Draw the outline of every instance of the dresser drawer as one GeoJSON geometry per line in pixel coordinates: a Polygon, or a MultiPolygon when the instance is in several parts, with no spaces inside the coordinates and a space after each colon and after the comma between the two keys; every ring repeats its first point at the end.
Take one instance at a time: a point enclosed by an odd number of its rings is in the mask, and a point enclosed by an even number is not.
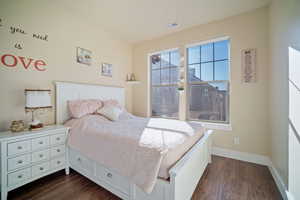
{"type": "Polygon", "coordinates": [[[47,162],[32,166],[32,177],[34,178],[38,176],[42,175],[48,171],[49,169],[50,171],[50,163],[49,161],[47,162]]]}
{"type": "Polygon", "coordinates": [[[33,151],[36,150],[48,147],[50,142],[49,136],[45,136],[47,137],[42,137],[36,138],[31,140],[32,149],[33,151]]]}
{"type": "Polygon", "coordinates": [[[8,164],[7,162],[8,166],[6,167],[8,167],[8,171],[11,171],[25,166],[30,164],[31,163],[30,154],[25,154],[27,155],[24,155],[13,158],[8,159],[8,164]]]}
{"type": "Polygon", "coordinates": [[[33,163],[38,162],[44,160],[46,160],[50,158],[50,149],[45,149],[47,150],[36,151],[38,152],[33,152],[31,155],[31,159],[33,163]]]}
{"type": "Polygon", "coordinates": [[[51,169],[59,168],[60,167],[65,166],[65,157],[58,157],[60,158],[56,158],[50,161],[51,169]]]}
{"type": "Polygon", "coordinates": [[[96,171],[97,177],[101,180],[106,182],[114,187],[119,190],[125,193],[126,194],[128,194],[130,190],[130,184],[128,180],[127,180],[123,177],[114,172],[111,171],[105,168],[98,165],[96,171]]]}
{"type": "Polygon", "coordinates": [[[65,134],[58,134],[50,136],[50,141],[51,145],[61,144],[65,142],[65,134]]]}
{"type": "Polygon", "coordinates": [[[27,169],[20,170],[13,173],[8,174],[8,186],[12,186],[23,182],[31,177],[31,169],[29,168],[25,168],[27,169]]]}
{"type": "Polygon", "coordinates": [[[13,143],[9,143],[7,149],[7,155],[10,156],[18,154],[27,152],[31,150],[31,145],[30,140],[26,140],[26,141],[15,142],[13,143]]]}
{"type": "Polygon", "coordinates": [[[59,145],[61,146],[52,147],[51,150],[51,158],[54,157],[61,155],[63,155],[65,152],[65,145],[59,145]]]}

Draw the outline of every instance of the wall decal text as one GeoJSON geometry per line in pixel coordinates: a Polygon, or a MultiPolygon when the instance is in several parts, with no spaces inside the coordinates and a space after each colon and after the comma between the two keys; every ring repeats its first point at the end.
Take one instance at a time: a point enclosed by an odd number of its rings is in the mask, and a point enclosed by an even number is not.
{"type": "Polygon", "coordinates": [[[21,45],[21,44],[16,43],[14,47],[20,50],[23,49],[21,45]]]}
{"type": "Polygon", "coordinates": [[[26,70],[30,68],[30,67],[38,71],[45,71],[47,65],[45,61],[41,60],[36,60],[32,58],[26,58],[22,56],[16,56],[12,54],[2,54],[4,55],[0,55],[0,64],[5,65],[3,66],[11,68],[13,67],[17,67],[17,65],[19,65],[23,66],[26,70]]]}
{"type": "Polygon", "coordinates": [[[10,33],[13,34],[18,33],[23,34],[27,34],[23,29],[11,26],[10,29],[10,33]]]}
{"type": "MultiPolygon", "coordinates": [[[[21,26],[11,26],[13,25],[9,26],[9,33],[14,34],[28,35],[26,31],[22,28],[19,27],[21,26]]],[[[48,34],[34,33],[30,34],[33,39],[34,39],[46,41],[48,41],[48,34]]],[[[15,44],[15,46],[14,47],[20,50],[24,48],[19,44],[15,44]]],[[[3,23],[3,19],[1,17],[0,19],[0,27],[4,27],[3,23]]]]}

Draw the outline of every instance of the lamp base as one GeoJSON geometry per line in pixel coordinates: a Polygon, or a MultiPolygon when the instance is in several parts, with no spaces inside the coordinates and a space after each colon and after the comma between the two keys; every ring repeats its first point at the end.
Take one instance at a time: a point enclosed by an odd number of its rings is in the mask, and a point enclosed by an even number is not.
{"type": "Polygon", "coordinates": [[[35,120],[30,123],[29,124],[29,130],[35,130],[43,128],[43,124],[39,121],[37,120],[35,120]]]}
{"type": "Polygon", "coordinates": [[[42,123],[41,123],[37,125],[31,125],[29,126],[29,130],[35,130],[42,129],[44,127],[42,123]]]}

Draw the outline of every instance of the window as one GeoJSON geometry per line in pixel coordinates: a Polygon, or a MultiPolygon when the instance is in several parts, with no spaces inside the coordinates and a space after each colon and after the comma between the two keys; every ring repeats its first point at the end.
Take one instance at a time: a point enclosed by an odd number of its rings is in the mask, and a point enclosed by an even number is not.
{"type": "Polygon", "coordinates": [[[213,42],[201,45],[194,46],[187,48],[188,83],[189,87],[188,96],[189,100],[188,113],[188,118],[191,120],[196,120],[216,122],[221,122],[225,123],[229,122],[229,40],[223,40],[221,41],[213,42]]]}
{"type": "Polygon", "coordinates": [[[177,49],[172,51],[166,51],[152,55],[150,56],[151,86],[151,106],[152,116],[157,117],[178,118],[179,102],[179,96],[177,88],[179,76],[179,53],[177,49]]]}

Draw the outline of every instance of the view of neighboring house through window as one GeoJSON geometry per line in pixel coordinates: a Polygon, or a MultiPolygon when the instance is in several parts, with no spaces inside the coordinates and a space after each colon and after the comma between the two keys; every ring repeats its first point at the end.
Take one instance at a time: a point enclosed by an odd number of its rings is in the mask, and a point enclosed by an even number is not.
{"type": "Polygon", "coordinates": [[[179,53],[177,49],[172,51],[166,51],[152,55],[150,56],[151,84],[151,102],[152,116],[174,118],[178,118],[179,102],[179,96],[177,88],[179,76],[179,53]]]}
{"type": "Polygon", "coordinates": [[[217,122],[221,122],[225,123],[229,121],[229,40],[223,40],[221,41],[213,42],[201,45],[194,46],[187,48],[187,56],[189,89],[188,94],[189,101],[188,118],[191,120],[195,120],[217,122]]]}

